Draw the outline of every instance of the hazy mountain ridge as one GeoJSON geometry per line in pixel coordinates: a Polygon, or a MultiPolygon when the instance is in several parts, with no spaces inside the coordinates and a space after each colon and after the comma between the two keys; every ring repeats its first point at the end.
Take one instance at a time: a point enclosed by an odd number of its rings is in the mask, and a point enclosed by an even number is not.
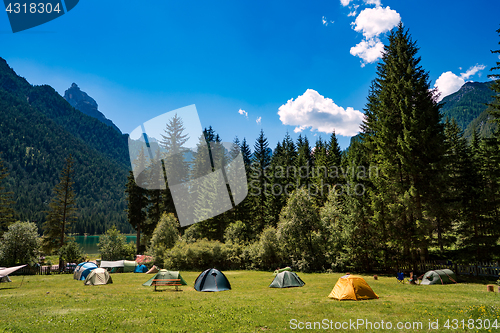
{"type": "Polygon", "coordinates": [[[87,115],[97,119],[103,123],[113,128],[122,134],[119,128],[109,119],[105,117],[103,113],[98,110],[98,105],[96,101],[85,92],[80,89],[76,83],[72,83],[71,87],[65,91],[64,98],[71,106],[87,115]]]}

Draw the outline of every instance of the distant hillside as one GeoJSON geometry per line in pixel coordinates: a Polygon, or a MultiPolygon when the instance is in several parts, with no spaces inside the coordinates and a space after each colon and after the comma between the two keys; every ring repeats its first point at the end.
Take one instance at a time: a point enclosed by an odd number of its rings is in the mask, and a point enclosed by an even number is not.
{"type": "Polygon", "coordinates": [[[97,119],[103,123],[113,128],[121,134],[120,130],[112,121],[105,117],[103,113],[98,110],[98,105],[96,101],[86,93],[81,90],[76,83],[73,83],[70,88],[65,91],[64,98],[70,105],[87,115],[97,119]]]}
{"type": "Polygon", "coordinates": [[[126,206],[124,189],[130,164],[128,157],[127,136],[120,133],[96,119],[88,116],[74,108],[49,85],[32,86],[25,79],[20,77],[9,67],[4,59],[0,58],[0,153],[11,175],[5,180],[7,189],[14,192],[15,206],[19,219],[35,221],[40,228],[45,219],[45,211],[52,195],[52,190],[57,182],[66,157],[72,153],[75,169],[74,184],[79,217],[73,228],[73,232],[96,234],[102,233],[113,224],[126,233],[133,230],[127,221],[124,210],[126,206]]]}
{"type": "MultiPolygon", "coordinates": [[[[448,96],[444,97],[441,102],[442,106],[441,111],[443,115],[443,121],[447,118],[454,118],[459,126],[464,130],[487,109],[487,103],[489,103],[493,100],[492,96],[493,92],[490,88],[492,82],[468,82],[463,85],[460,90],[448,96]]],[[[484,114],[482,118],[486,119],[484,114]]]]}

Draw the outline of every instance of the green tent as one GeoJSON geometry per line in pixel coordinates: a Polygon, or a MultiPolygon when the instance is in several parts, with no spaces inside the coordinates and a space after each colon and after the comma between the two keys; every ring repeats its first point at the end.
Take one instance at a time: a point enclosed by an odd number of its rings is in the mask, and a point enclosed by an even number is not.
{"type": "Polygon", "coordinates": [[[453,271],[452,271],[448,269],[445,269],[441,270],[432,270],[425,273],[422,280],[420,284],[424,285],[443,284],[456,283],[456,276],[453,271]]]}
{"type": "Polygon", "coordinates": [[[180,284],[183,285],[187,285],[187,284],[178,271],[169,271],[165,269],[162,269],[146,282],[142,285],[145,286],[151,286],[153,282],[154,279],[180,279],[180,284]]]}
{"type": "Polygon", "coordinates": [[[272,282],[269,287],[272,288],[280,288],[297,287],[301,287],[306,284],[298,277],[296,273],[289,271],[284,271],[277,274],[272,282]]]}

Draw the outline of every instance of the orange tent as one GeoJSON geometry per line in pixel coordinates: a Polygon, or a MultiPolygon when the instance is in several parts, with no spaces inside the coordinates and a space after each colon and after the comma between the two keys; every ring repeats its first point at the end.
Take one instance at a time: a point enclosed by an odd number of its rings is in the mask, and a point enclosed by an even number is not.
{"type": "Polygon", "coordinates": [[[359,300],[374,299],[378,297],[371,288],[362,277],[350,275],[346,275],[339,278],[339,279],[328,297],[340,300],[359,300]]]}

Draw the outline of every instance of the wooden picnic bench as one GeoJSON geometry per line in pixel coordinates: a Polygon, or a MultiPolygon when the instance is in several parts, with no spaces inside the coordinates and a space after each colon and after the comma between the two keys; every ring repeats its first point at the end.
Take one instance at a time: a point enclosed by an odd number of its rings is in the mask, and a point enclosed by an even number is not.
{"type": "Polygon", "coordinates": [[[156,288],[153,290],[157,291],[157,286],[175,286],[175,290],[178,291],[183,291],[178,289],[178,287],[182,285],[180,282],[182,280],[178,279],[154,279],[152,283],[152,285],[156,288]]]}

